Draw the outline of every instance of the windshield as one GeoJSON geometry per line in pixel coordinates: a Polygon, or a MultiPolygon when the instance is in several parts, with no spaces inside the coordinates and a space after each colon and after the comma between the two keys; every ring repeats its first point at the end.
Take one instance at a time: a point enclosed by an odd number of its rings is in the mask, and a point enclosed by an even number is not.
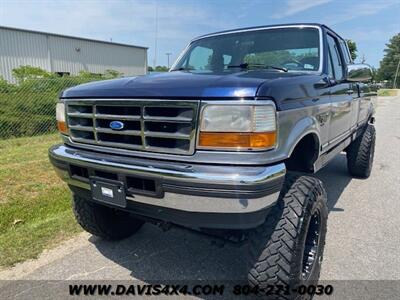
{"type": "Polygon", "coordinates": [[[172,70],[184,70],[203,73],[212,72],[231,72],[237,68],[244,68],[249,69],[253,66],[278,72],[279,68],[286,69],[290,71],[318,71],[320,66],[320,43],[319,31],[317,28],[305,27],[288,27],[282,28],[257,30],[217,35],[200,39],[193,42],[174,66],[172,70]]]}

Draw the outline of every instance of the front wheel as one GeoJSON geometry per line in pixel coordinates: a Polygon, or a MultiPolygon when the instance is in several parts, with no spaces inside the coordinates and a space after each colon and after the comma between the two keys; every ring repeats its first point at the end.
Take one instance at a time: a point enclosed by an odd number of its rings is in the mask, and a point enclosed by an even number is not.
{"type": "Polygon", "coordinates": [[[79,196],[76,193],[73,197],[73,210],[76,220],[84,230],[96,236],[109,240],[118,240],[126,238],[130,236],[140,229],[144,222],[134,218],[127,212],[118,210],[99,204],[93,202],[79,196]]]}
{"type": "MultiPolygon", "coordinates": [[[[266,290],[271,286],[279,285],[293,287],[303,284],[315,284],[319,277],[326,235],[328,213],[326,192],[321,181],[313,177],[288,174],[277,204],[271,210],[264,224],[253,230],[249,236],[248,278],[250,285],[262,290],[266,290]]],[[[291,295],[276,295],[277,299],[292,299],[291,295]]]]}

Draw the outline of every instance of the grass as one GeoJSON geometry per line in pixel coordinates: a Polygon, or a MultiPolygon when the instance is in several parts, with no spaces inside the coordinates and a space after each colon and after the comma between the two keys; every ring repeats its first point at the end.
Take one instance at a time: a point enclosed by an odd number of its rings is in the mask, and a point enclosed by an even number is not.
{"type": "Polygon", "coordinates": [[[400,90],[398,89],[380,89],[378,92],[378,96],[395,96],[400,95],[400,90]]]}
{"type": "Polygon", "coordinates": [[[66,185],[56,175],[48,160],[47,151],[50,146],[61,141],[56,134],[33,137],[12,139],[0,141],[0,268],[8,267],[28,259],[37,257],[43,250],[54,246],[61,241],[71,237],[82,230],[75,221],[71,210],[70,193],[66,185]]]}

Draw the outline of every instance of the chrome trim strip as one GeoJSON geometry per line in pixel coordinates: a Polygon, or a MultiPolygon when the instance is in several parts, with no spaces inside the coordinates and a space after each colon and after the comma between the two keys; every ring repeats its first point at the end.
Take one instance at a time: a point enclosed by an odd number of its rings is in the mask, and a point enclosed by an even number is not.
{"type": "Polygon", "coordinates": [[[352,131],[353,130],[349,129],[347,130],[341,134],[340,134],[334,138],[330,140],[328,144],[329,146],[334,145],[339,141],[343,140],[349,136],[350,136],[352,131]]]}
{"type": "Polygon", "coordinates": [[[136,195],[133,197],[128,196],[127,200],[146,204],[186,211],[208,213],[249,213],[258,211],[269,207],[276,203],[280,192],[278,192],[258,198],[252,199],[224,198],[202,197],[199,196],[185,195],[173,193],[166,193],[163,199],[149,197],[141,195],[136,195]]]}

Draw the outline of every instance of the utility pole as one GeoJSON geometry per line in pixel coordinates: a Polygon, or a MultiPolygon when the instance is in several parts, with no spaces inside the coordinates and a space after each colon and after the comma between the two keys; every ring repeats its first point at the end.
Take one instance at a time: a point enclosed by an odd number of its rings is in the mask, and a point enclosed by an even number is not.
{"type": "Polygon", "coordinates": [[[153,61],[154,69],[156,68],[157,60],[157,52],[158,28],[158,4],[156,0],[155,5],[155,35],[154,52],[154,56],[153,61]]]}
{"type": "Polygon", "coordinates": [[[400,57],[399,55],[399,60],[398,62],[396,71],[394,80],[393,85],[393,89],[396,89],[396,83],[399,71],[400,63],[400,57]]]}
{"type": "Polygon", "coordinates": [[[164,54],[168,55],[167,56],[167,66],[169,70],[170,67],[170,55],[172,55],[172,53],[168,53],[170,52],[164,54]]]}

